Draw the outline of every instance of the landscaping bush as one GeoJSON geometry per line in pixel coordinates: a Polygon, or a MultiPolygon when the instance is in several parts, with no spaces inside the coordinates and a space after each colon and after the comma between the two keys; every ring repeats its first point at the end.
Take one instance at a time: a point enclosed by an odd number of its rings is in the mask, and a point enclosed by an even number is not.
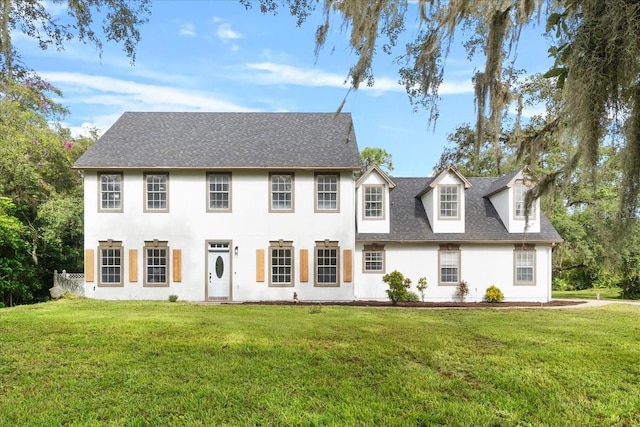
{"type": "MultiPolygon", "coordinates": [[[[383,276],[382,280],[390,287],[386,292],[388,296],[391,300],[393,304],[397,304],[397,302],[402,301],[407,301],[409,290],[411,284],[411,280],[409,278],[405,278],[401,272],[394,270],[394,271],[383,276]]],[[[417,301],[417,294],[416,299],[417,301]]]]}
{"type": "Polygon", "coordinates": [[[462,281],[457,285],[456,292],[456,296],[461,300],[459,301],[464,302],[465,297],[469,294],[470,290],[470,289],[466,281],[462,281]]]}
{"type": "Polygon", "coordinates": [[[421,299],[424,302],[425,295],[424,294],[427,287],[427,282],[426,277],[421,277],[420,279],[419,277],[417,288],[420,293],[421,299]]]}
{"type": "Polygon", "coordinates": [[[484,297],[485,301],[492,303],[498,303],[503,301],[504,297],[503,292],[497,287],[493,285],[488,288],[487,289],[484,297]]]}
{"type": "Polygon", "coordinates": [[[405,297],[406,298],[401,301],[408,302],[419,302],[420,300],[418,294],[412,291],[408,291],[405,297]]]}
{"type": "Polygon", "coordinates": [[[169,295],[168,300],[171,302],[176,302],[178,300],[178,296],[176,295],[169,295]]]}

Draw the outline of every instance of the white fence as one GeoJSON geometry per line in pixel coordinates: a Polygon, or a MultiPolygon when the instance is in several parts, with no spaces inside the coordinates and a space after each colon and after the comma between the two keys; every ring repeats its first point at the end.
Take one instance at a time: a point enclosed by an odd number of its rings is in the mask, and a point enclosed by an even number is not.
{"type": "Polygon", "coordinates": [[[64,269],[60,274],[56,269],[54,272],[54,287],[58,286],[67,291],[79,295],[84,295],[84,273],[67,273],[64,269]]]}

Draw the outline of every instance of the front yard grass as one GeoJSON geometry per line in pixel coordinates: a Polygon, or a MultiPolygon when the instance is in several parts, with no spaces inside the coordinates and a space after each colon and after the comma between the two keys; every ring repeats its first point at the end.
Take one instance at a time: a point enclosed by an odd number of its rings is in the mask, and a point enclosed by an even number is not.
{"type": "Polygon", "coordinates": [[[556,290],[552,291],[552,298],[569,298],[592,299],[596,299],[599,294],[600,299],[621,299],[620,295],[621,289],[617,287],[610,288],[593,288],[580,290],[564,291],[556,290]]]}
{"type": "Polygon", "coordinates": [[[110,302],[87,300],[66,300],[0,310],[0,425],[69,426],[233,426],[350,425],[569,426],[640,425],[640,306],[617,304],[600,308],[439,310],[313,306],[199,305],[163,302],[110,302]]]}

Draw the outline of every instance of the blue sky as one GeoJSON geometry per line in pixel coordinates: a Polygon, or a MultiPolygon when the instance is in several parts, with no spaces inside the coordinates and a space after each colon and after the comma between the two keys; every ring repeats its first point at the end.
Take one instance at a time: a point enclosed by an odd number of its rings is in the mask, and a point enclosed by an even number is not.
{"type": "MultiPolygon", "coordinates": [[[[347,44],[348,33],[339,33],[340,21],[334,20],[334,30],[317,59],[314,54],[314,35],[320,14],[312,17],[300,28],[285,9],[275,16],[262,14],[257,7],[247,10],[235,0],[207,1],[154,1],[150,21],[141,28],[142,39],[138,46],[136,64],[132,66],[119,45],[106,42],[101,59],[94,45],[72,42],[62,51],[41,51],[34,42],[15,32],[13,40],[25,63],[65,93],[61,103],[71,109],[63,124],[77,133],[90,125],[104,131],[125,111],[260,111],[335,112],[349,88],[343,83],[349,68],[357,59],[347,44]]],[[[440,90],[440,117],[434,130],[428,123],[428,112],[423,109],[415,112],[402,86],[398,84],[397,65],[393,63],[394,56],[380,54],[374,63],[376,85],[349,94],[344,110],[352,113],[359,147],[381,147],[393,155],[394,176],[428,176],[444,147],[447,135],[462,123],[473,123],[475,115],[471,78],[475,69],[481,67],[481,57],[470,61],[460,46],[454,44],[446,64],[445,80],[440,90]]],[[[519,44],[517,65],[531,73],[546,71],[550,63],[546,56],[546,46],[541,36],[543,27],[539,25],[524,34],[519,44]]],[[[418,30],[416,7],[411,6],[407,28],[407,38],[418,30]]],[[[50,3],[49,10],[64,17],[65,11],[50,3]]]]}

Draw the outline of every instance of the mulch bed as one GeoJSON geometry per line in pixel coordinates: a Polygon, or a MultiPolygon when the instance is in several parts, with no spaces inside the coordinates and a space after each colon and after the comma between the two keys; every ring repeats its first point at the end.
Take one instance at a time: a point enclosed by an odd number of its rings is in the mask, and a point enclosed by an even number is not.
{"type": "Polygon", "coordinates": [[[421,308],[490,308],[513,307],[554,307],[571,306],[583,304],[586,301],[556,300],[547,303],[531,302],[504,302],[498,303],[476,302],[399,302],[395,305],[390,301],[358,301],[330,302],[316,302],[302,301],[295,303],[292,301],[266,301],[244,302],[241,304],[258,305],[294,305],[315,306],[319,305],[330,306],[347,306],[370,307],[398,307],[421,308]]]}

